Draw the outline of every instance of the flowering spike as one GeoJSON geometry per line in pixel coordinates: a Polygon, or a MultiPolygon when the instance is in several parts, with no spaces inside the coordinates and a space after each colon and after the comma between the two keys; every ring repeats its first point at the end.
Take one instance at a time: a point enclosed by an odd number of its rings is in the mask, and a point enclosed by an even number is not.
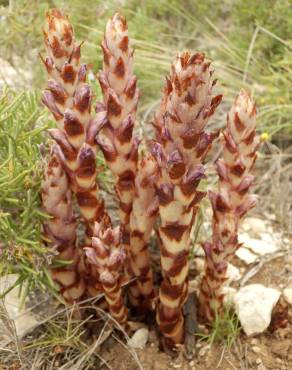
{"type": "Polygon", "coordinates": [[[116,189],[120,204],[120,211],[121,221],[124,229],[128,228],[129,220],[134,193],[134,180],[137,167],[137,149],[133,132],[135,121],[136,109],[138,101],[139,93],[136,87],[136,78],[133,74],[132,70],[133,58],[133,52],[129,45],[128,32],[128,27],[125,19],[121,14],[117,13],[107,22],[102,48],[104,56],[103,70],[99,73],[99,80],[104,96],[104,105],[106,109],[108,119],[100,131],[98,137],[98,141],[106,157],[108,164],[116,179],[116,189]]]}
{"type": "Polygon", "coordinates": [[[47,28],[44,32],[46,49],[49,56],[44,61],[50,79],[43,94],[43,102],[53,114],[58,124],[58,129],[51,130],[50,134],[59,146],[58,152],[64,168],[70,179],[71,188],[76,195],[79,206],[86,225],[87,240],[88,244],[92,235],[94,222],[99,221],[104,217],[104,209],[103,202],[99,195],[98,186],[96,182],[96,166],[95,162],[96,146],[93,137],[102,118],[99,114],[93,118],[91,114],[91,100],[92,94],[90,86],[86,82],[87,66],[80,63],[81,51],[81,45],[77,45],[75,41],[74,30],[67,17],[59,9],[53,9],[47,13],[47,28]]]}
{"type": "Polygon", "coordinates": [[[121,245],[121,235],[119,227],[113,228],[104,222],[100,223],[95,222],[95,224],[91,247],[86,247],[85,249],[88,260],[97,271],[99,276],[99,280],[102,286],[109,309],[110,313],[123,327],[127,321],[127,309],[126,309],[123,301],[121,285],[121,272],[125,258],[125,252],[121,245]]]}
{"type": "Polygon", "coordinates": [[[238,242],[238,228],[240,220],[249,209],[255,206],[256,199],[254,195],[249,195],[248,191],[252,184],[254,178],[251,173],[256,157],[256,151],[260,142],[255,135],[256,120],[255,113],[255,104],[244,90],[241,90],[239,94],[235,99],[227,118],[227,125],[223,135],[223,153],[222,158],[217,161],[216,165],[219,178],[219,193],[209,192],[209,196],[213,210],[213,238],[212,243],[206,243],[204,247],[206,259],[205,272],[201,285],[200,304],[200,313],[203,318],[209,322],[213,321],[215,317],[222,309],[223,301],[222,286],[226,278],[227,263],[234,255],[236,251],[240,246],[238,242]]]}
{"type": "Polygon", "coordinates": [[[153,279],[149,253],[148,248],[148,243],[157,214],[158,208],[158,200],[155,194],[154,182],[157,175],[157,166],[155,161],[151,154],[147,154],[142,157],[138,164],[138,171],[135,180],[135,193],[133,202],[133,206],[130,218],[130,246],[130,264],[135,276],[137,277],[137,289],[132,288],[132,303],[136,306],[153,309],[154,299],[153,279]]]}
{"type": "Polygon", "coordinates": [[[184,321],[182,309],[187,297],[188,285],[188,257],[190,242],[190,231],[196,214],[197,204],[205,194],[196,190],[200,181],[205,176],[202,162],[210,148],[213,141],[218,134],[205,132],[205,127],[209,118],[214,112],[221,100],[221,96],[212,98],[213,83],[210,62],[206,60],[203,54],[190,55],[189,53],[182,53],[172,65],[170,76],[167,80],[162,101],[155,117],[154,125],[156,132],[156,142],[151,149],[156,160],[159,170],[158,180],[156,184],[159,201],[159,210],[161,221],[159,232],[161,248],[161,263],[164,279],[160,288],[157,315],[157,320],[161,331],[165,338],[164,343],[167,347],[173,349],[184,341],[184,321]]]}
{"type": "Polygon", "coordinates": [[[84,273],[84,265],[81,250],[75,246],[76,240],[76,225],[73,213],[73,208],[71,194],[68,177],[64,172],[58,157],[53,150],[46,167],[44,177],[42,184],[42,201],[44,209],[51,217],[43,224],[43,232],[47,243],[50,247],[55,248],[58,253],[57,259],[71,262],[65,267],[51,268],[51,272],[53,279],[57,282],[60,287],[60,291],[67,302],[72,303],[77,300],[81,299],[85,292],[84,273]]]}
{"type": "Polygon", "coordinates": [[[103,101],[107,114],[107,120],[99,131],[97,141],[115,178],[115,187],[119,202],[119,208],[124,246],[128,251],[132,248],[129,244],[130,240],[134,243],[133,251],[129,253],[131,261],[126,268],[129,277],[137,276],[137,282],[130,285],[129,297],[132,305],[136,306],[144,300],[146,295],[153,297],[152,280],[149,264],[147,248],[147,239],[150,235],[154,215],[149,218],[145,225],[145,230],[140,230],[137,234],[136,223],[139,217],[139,204],[147,200],[148,206],[155,201],[150,199],[154,195],[151,186],[140,190],[134,187],[143,179],[143,172],[135,185],[135,178],[137,171],[139,140],[134,136],[136,113],[139,96],[136,77],[133,73],[133,51],[129,42],[127,22],[121,14],[117,13],[107,22],[102,48],[104,56],[103,69],[98,76],[103,95],[103,101]],[[130,230],[130,220],[134,197],[136,201],[136,208],[131,222],[135,230],[130,230]],[[142,284],[142,275],[146,280],[142,284]]]}

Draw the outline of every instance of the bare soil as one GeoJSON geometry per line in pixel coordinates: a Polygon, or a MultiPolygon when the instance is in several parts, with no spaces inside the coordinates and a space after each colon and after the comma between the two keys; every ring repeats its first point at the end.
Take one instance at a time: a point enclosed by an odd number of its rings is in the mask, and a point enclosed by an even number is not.
{"type": "MultiPolygon", "coordinates": [[[[284,305],[288,311],[288,322],[286,328],[271,328],[264,333],[255,337],[248,337],[242,332],[229,350],[223,343],[216,343],[210,348],[207,342],[197,341],[195,354],[192,359],[186,357],[182,350],[178,357],[174,358],[160,351],[157,335],[154,331],[150,332],[149,340],[147,346],[141,350],[136,350],[141,365],[144,370],[168,370],[172,369],[191,370],[232,370],[236,369],[249,370],[292,370],[292,308],[290,307],[281,300],[280,303],[284,305]]],[[[274,259],[264,264],[257,274],[250,279],[247,283],[260,283],[266,286],[273,287],[279,289],[286,287],[291,277],[291,264],[289,259],[286,255],[281,257],[274,259]]],[[[107,370],[109,365],[112,370],[135,370],[140,368],[127,348],[116,342],[112,342],[110,346],[107,345],[102,351],[101,356],[107,364],[101,368],[107,370]]],[[[239,267],[242,266],[242,262],[237,260],[233,263],[239,267]]],[[[274,311],[274,317],[277,317],[278,304],[274,311]]]]}

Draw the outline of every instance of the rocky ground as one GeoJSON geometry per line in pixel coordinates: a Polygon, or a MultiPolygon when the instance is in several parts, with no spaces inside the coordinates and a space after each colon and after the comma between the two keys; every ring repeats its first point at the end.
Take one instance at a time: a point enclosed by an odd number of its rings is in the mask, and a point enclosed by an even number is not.
{"type": "MultiPolygon", "coordinates": [[[[90,349],[99,359],[93,367],[83,367],[82,360],[71,363],[71,369],[95,368],[121,370],[133,370],[137,369],[152,370],[167,370],[171,369],[194,370],[228,369],[287,370],[292,369],[292,266],[292,250],[290,246],[290,240],[280,232],[276,232],[273,222],[254,217],[246,218],[242,226],[241,234],[242,248],[230,265],[228,271],[228,281],[226,285],[227,303],[233,306],[240,320],[242,329],[237,331],[232,338],[233,342],[230,346],[223,342],[215,342],[210,345],[208,341],[193,337],[191,343],[192,348],[182,349],[178,357],[174,358],[164,353],[159,350],[158,335],[155,329],[141,328],[128,340],[110,330],[101,341],[97,340],[95,347],[91,345],[90,349]]],[[[19,343],[38,343],[42,334],[40,328],[40,321],[47,315],[48,305],[37,310],[19,309],[19,298],[14,289],[5,301],[5,308],[14,322],[18,337],[24,338],[19,343]]],[[[53,346],[53,367],[35,367],[35,369],[67,369],[66,361],[72,361],[65,350],[67,343],[60,340],[59,344],[53,346]]],[[[190,291],[196,291],[204,264],[201,251],[197,250],[191,266],[190,291]]],[[[1,353],[0,360],[0,369],[13,369],[28,368],[19,366],[19,362],[15,358],[13,363],[6,361],[1,353]]],[[[5,352],[5,335],[1,335],[1,351],[5,352]]],[[[50,313],[54,312],[55,306],[50,307],[50,313]]],[[[40,354],[43,348],[39,345],[40,354]]],[[[1,327],[5,329],[4,321],[1,327]]],[[[100,338],[101,334],[93,337],[100,338]]],[[[7,345],[6,350],[12,347],[7,345]]],[[[27,357],[29,352],[25,351],[27,357]]]]}

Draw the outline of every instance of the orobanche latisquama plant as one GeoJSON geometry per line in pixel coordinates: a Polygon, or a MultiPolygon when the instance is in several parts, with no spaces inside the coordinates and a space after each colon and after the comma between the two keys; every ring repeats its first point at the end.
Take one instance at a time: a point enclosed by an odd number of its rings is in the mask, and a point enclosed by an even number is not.
{"type": "MultiPolygon", "coordinates": [[[[138,313],[138,317],[144,317],[145,312],[155,313],[164,349],[177,350],[184,342],[185,337],[183,308],[188,296],[189,255],[192,229],[200,202],[206,194],[198,189],[201,180],[206,178],[204,163],[214,141],[221,133],[209,131],[208,123],[222,99],[222,95],[214,95],[213,67],[202,53],[192,54],[185,52],[178,55],[167,78],[160,105],[154,117],[155,139],[145,143],[136,136],[136,116],[139,94],[133,68],[134,53],[129,39],[127,24],[123,16],[117,13],[108,21],[102,43],[103,65],[98,77],[104,100],[93,104],[93,94],[86,79],[87,66],[81,63],[81,44],[76,43],[73,28],[68,19],[60,10],[54,9],[47,14],[47,26],[44,32],[47,57],[42,59],[48,74],[48,82],[42,99],[55,118],[57,127],[48,131],[53,141],[44,175],[42,199],[44,209],[50,216],[43,225],[43,233],[47,245],[57,250],[59,259],[66,261],[65,267],[52,266],[51,273],[66,301],[71,303],[103,293],[105,298],[104,306],[124,330],[130,330],[127,324],[138,313]],[[96,156],[99,148],[114,178],[120,221],[120,225],[113,225],[100,193],[97,178],[96,156]],[[161,261],[161,271],[154,270],[148,243],[155,226],[161,261]],[[85,226],[84,237],[77,235],[79,219],[85,226]]],[[[241,91],[228,114],[227,124],[222,136],[222,157],[216,163],[219,180],[219,193],[209,192],[213,213],[213,240],[205,243],[206,266],[199,294],[200,316],[206,322],[211,322],[223,310],[223,287],[228,262],[240,246],[237,239],[239,221],[255,203],[255,197],[247,193],[254,180],[251,172],[255,162],[258,143],[255,133],[255,105],[245,91],[241,91]]]]}

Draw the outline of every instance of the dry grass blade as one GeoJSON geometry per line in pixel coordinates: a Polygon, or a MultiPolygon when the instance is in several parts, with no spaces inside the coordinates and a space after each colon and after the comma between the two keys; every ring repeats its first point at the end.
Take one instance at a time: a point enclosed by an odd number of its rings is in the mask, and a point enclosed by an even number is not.
{"type": "Polygon", "coordinates": [[[18,338],[15,325],[13,320],[11,319],[10,318],[8,313],[3,299],[1,299],[0,302],[0,321],[3,325],[6,330],[6,333],[9,337],[14,346],[14,348],[13,349],[8,347],[8,345],[7,341],[3,341],[3,345],[0,341],[0,350],[13,353],[16,352],[19,362],[22,363],[23,361],[23,356],[21,344],[18,338]]]}

